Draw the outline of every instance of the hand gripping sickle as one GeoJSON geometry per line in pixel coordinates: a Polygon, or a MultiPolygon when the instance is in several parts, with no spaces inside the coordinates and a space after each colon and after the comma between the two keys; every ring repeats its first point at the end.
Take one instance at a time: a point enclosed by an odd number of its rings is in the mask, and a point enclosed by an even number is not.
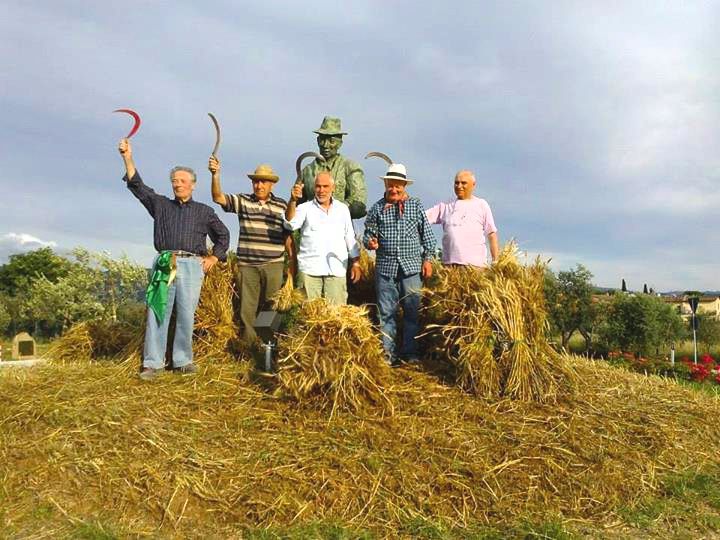
{"type": "Polygon", "coordinates": [[[295,184],[302,184],[302,180],[301,171],[302,162],[305,158],[312,157],[316,157],[319,161],[325,162],[325,158],[316,152],[309,151],[303,153],[297,158],[295,166],[296,172],[296,179],[295,184]]]}

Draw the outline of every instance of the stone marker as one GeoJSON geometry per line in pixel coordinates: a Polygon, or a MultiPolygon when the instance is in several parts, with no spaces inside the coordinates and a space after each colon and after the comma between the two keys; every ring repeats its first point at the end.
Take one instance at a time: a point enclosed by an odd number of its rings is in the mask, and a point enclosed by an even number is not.
{"type": "Polygon", "coordinates": [[[35,341],[26,331],[18,334],[13,338],[12,345],[12,354],[11,358],[14,360],[19,360],[34,359],[36,354],[36,348],[35,341]]]}

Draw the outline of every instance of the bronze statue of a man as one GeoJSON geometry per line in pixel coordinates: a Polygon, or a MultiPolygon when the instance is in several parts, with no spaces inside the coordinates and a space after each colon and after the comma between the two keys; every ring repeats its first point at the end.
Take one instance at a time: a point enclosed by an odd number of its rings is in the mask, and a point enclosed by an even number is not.
{"type": "Polygon", "coordinates": [[[320,154],[325,158],[325,163],[317,159],[302,169],[301,180],[303,184],[303,196],[302,201],[312,200],[315,195],[314,184],[317,174],[322,171],[329,171],[336,182],[333,197],[348,205],[352,219],[358,219],[366,216],[367,191],[363,171],[359,164],[343,156],[338,153],[343,141],[342,136],[348,134],[342,131],[340,118],[325,116],[319,129],[314,131],[317,135],[317,141],[320,154]]]}

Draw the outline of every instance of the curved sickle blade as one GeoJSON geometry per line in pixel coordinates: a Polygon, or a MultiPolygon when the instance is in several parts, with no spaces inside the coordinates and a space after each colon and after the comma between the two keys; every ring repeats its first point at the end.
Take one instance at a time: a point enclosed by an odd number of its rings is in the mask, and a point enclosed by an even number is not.
{"type": "Polygon", "coordinates": [[[219,124],[216,118],[212,113],[208,113],[208,115],[213,122],[216,133],[216,141],[212,153],[213,156],[217,157],[217,153],[221,140],[221,136],[219,124]]]}
{"type": "Polygon", "coordinates": [[[378,157],[384,160],[389,165],[390,165],[394,162],[390,159],[390,157],[385,154],[381,152],[377,152],[373,151],[368,153],[365,157],[365,159],[369,158],[370,157],[378,157]]]}
{"type": "Polygon", "coordinates": [[[130,109],[118,109],[112,112],[119,112],[126,113],[133,117],[134,121],[134,125],[129,133],[126,138],[132,137],[138,130],[141,124],[141,120],[139,115],[134,111],[130,109]]]}
{"type": "Polygon", "coordinates": [[[319,161],[325,162],[324,157],[319,154],[315,152],[310,151],[303,153],[297,158],[295,166],[297,176],[296,183],[300,183],[301,177],[301,165],[303,160],[308,157],[316,157],[319,161]]]}

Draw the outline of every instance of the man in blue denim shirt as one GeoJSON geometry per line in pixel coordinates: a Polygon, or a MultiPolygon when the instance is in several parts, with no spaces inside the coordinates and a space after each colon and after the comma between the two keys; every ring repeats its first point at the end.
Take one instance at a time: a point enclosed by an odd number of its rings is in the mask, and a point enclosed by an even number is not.
{"type": "Polygon", "coordinates": [[[375,280],[380,324],[383,335],[383,345],[389,365],[397,365],[400,357],[409,362],[418,361],[418,347],[415,339],[419,330],[418,316],[423,278],[429,278],[432,274],[431,260],[435,252],[436,240],[426,216],[422,203],[418,198],[408,196],[405,187],[413,182],[407,178],[405,166],[397,163],[390,165],[385,176],[381,177],[385,182],[385,196],[372,206],[366,217],[363,242],[367,249],[377,250],[375,280]],[[396,354],[395,340],[397,331],[396,318],[399,305],[403,307],[403,337],[401,350],[396,354]]]}

